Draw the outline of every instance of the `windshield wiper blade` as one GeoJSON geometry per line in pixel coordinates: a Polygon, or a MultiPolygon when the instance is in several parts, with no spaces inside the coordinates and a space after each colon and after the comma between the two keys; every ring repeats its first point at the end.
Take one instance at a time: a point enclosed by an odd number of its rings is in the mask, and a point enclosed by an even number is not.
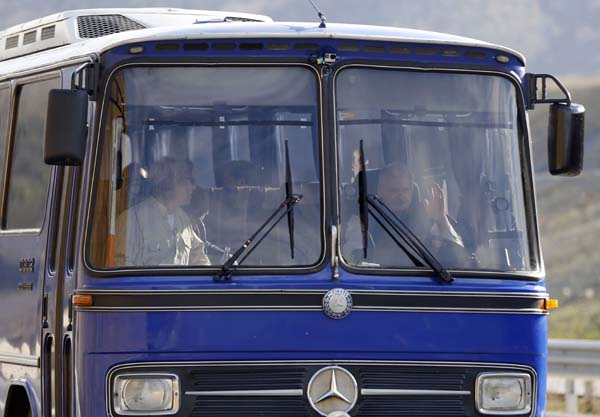
{"type": "MultiPolygon", "coordinates": [[[[430,268],[445,282],[452,282],[454,278],[441,264],[422,241],[406,225],[383,201],[378,195],[368,195],[367,198],[369,204],[396,233],[408,244],[411,249],[415,250],[430,268]]],[[[395,239],[396,243],[399,242],[395,239]]]]}
{"type": "Polygon", "coordinates": [[[445,282],[452,282],[454,279],[451,274],[447,271],[427,248],[425,244],[412,232],[380,198],[375,195],[368,194],[367,185],[366,168],[363,144],[363,140],[361,138],[359,152],[358,194],[359,212],[363,249],[363,258],[367,259],[368,235],[368,214],[371,214],[376,221],[416,266],[421,267],[426,264],[445,282]],[[412,252],[416,253],[423,259],[424,263],[419,260],[412,252]],[[403,243],[393,234],[396,233],[404,243],[403,243]],[[383,220],[383,221],[377,217],[375,211],[383,220]]]}
{"type": "Polygon", "coordinates": [[[293,208],[303,197],[301,194],[293,194],[282,201],[276,209],[268,218],[242,245],[222,266],[220,270],[214,277],[215,281],[226,280],[230,280],[233,272],[253,251],[275,227],[293,208]],[[246,249],[254,242],[254,244],[247,252],[246,249]],[[264,230],[264,232],[256,242],[255,240],[264,230]],[[240,259],[243,254],[244,256],[240,259]]]}
{"type": "Polygon", "coordinates": [[[363,247],[363,257],[367,259],[368,243],[368,210],[367,187],[366,168],[363,145],[363,139],[360,140],[359,157],[358,188],[359,218],[360,216],[361,235],[363,247]]]}
{"type": "MultiPolygon", "coordinates": [[[[286,199],[290,199],[293,195],[293,183],[290,165],[288,146],[288,141],[286,138],[285,143],[285,179],[286,199]]],[[[288,227],[291,258],[294,259],[294,217],[293,204],[291,209],[287,211],[287,215],[288,227]]]]}

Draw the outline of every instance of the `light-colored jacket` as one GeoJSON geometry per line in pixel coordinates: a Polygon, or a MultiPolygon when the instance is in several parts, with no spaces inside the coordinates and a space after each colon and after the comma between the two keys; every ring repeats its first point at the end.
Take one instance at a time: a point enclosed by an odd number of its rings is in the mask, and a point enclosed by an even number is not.
{"type": "Polygon", "coordinates": [[[210,261],[205,251],[205,244],[194,230],[191,219],[180,207],[169,213],[164,205],[154,198],[151,197],[128,209],[117,218],[117,235],[115,245],[115,266],[145,266],[180,265],[210,265],[210,261]]]}

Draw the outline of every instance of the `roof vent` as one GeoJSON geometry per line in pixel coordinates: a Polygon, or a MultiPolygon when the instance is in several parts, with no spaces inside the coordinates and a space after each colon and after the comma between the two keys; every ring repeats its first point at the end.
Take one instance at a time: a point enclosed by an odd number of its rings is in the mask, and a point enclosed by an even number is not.
{"type": "Polygon", "coordinates": [[[261,20],[254,19],[243,17],[228,16],[223,20],[233,22],[261,22],[261,20]]]}
{"type": "Polygon", "coordinates": [[[144,26],[130,19],[121,15],[91,15],[87,16],[81,16],[77,17],[78,29],[79,38],[95,38],[126,31],[144,29],[144,26]]]}
{"type": "Polygon", "coordinates": [[[16,36],[8,37],[6,40],[5,49],[10,49],[14,48],[18,46],[19,39],[19,35],[14,35],[16,36]]]}
{"type": "Polygon", "coordinates": [[[50,26],[42,28],[41,33],[41,40],[44,40],[53,38],[55,35],[56,27],[57,26],[54,25],[50,26]]]}
{"type": "Polygon", "coordinates": [[[23,45],[27,45],[35,42],[36,41],[37,31],[35,30],[33,31],[31,31],[24,34],[23,41],[23,45]]]}

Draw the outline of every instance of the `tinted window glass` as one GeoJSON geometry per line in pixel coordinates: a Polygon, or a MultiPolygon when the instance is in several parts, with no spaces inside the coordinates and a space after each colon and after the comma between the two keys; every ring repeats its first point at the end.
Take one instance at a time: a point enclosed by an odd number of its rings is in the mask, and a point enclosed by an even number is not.
{"type": "Polygon", "coordinates": [[[3,188],[4,161],[5,157],[6,142],[6,138],[9,122],[10,93],[10,89],[5,86],[0,86],[0,195],[2,194],[3,188]]]}
{"type": "Polygon", "coordinates": [[[100,148],[100,165],[96,171],[96,186],[89,256],[93,264],[103,268],[122,267],[220,266],[270,217],[286,198],[286,159],[289,163],[291,192],[303,195],[300,201],[294,208],[294,227],[289,227],[284,214],[264,239],[251,247],[239,261],[241,267],[304,266],[316,264],[322,252],[318,125],[318,93],[315,74],[303,68],[215,68],[193,67],[187,68],[146,67],[124,69],[112,80],[100,148]],[[289,150],[289,160],[285,156],[286,145],[289,150]]]}
{"type": "Polygon", "coordinates": [[[50,167],[43,162],[43,141],[49,89],[61,87],[57,78],[23,85],[18,88],[17,95],[18,104],[9,181],[5,225],[7,229],[34,229],[42,226],[50,172],[50,167]]]}
{"type": "Polygon", "coordinates": [[[516,91],[512,83],[505,78],[485,75],[398,71],[367,69],[349,69],[341,72],[336,83],[337,122],[340,192],[342,198],[341,227],[342,253],[346,262],[357,266],[391,268],[414,268],[418,264],[410,257],[410,248],[402,248],[393,239],[402,240],[378,210],[402,223],[422,241],[444,266],[454,269],[476,269],[508,271],[528,270],[536,267],[530,252],[520,157],[520,144],[523,140],[518,121],[516,91]],[[367,191],[370,196],[369,219],[360,223],[357,197],[359,160],[361,141],[364,149],[367,191]],[[368,222],[368,233],[364,236],[361,226],[368,222]]]}

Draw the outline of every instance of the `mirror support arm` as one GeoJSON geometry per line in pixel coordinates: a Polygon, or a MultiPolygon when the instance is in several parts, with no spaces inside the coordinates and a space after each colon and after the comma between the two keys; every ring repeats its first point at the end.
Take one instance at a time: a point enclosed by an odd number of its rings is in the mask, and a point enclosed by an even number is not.
{"type": "Polygon", "coordinates": [[[571,96],[569,92],[559,79],[553,75],[549,74],[539,74],[527,73],[525,76],[526,92],[527,90],[526,108],[529,110],[535,109],[535,104],[546,104],[559,103],[569,105],[571,105],[571,96]],[[548,98],[548,80],[552,80],[561,91],[565,97],[557,98],[548,98]],[[541,81],[540,89],[538,89],[538,81],[541,81]]]}

